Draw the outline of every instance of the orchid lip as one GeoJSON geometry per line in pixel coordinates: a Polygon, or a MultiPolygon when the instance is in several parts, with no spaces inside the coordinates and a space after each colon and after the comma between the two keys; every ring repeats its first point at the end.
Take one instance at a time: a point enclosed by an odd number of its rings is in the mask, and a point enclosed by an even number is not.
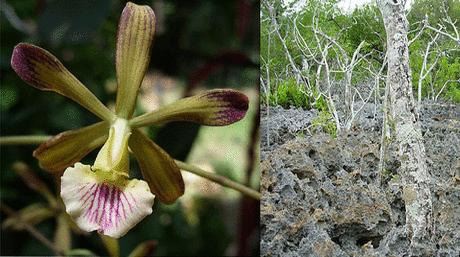
{"type": "Polygon", "coordinates": [[[122,175],[108,171],[93,169],[88,165],[78,163],[73,167],[67,168],[62,177],[61,190],[61,196],[65,204],[67,213],[72,217],[80,228],[88,232],[96,230],[100,233],[109,236],[117,238],[122,236],[145,217],[152,213],[152,208],[154,196],[150,191],[146,182],[141,180],[134,179],[130,180],[122,175]]]}

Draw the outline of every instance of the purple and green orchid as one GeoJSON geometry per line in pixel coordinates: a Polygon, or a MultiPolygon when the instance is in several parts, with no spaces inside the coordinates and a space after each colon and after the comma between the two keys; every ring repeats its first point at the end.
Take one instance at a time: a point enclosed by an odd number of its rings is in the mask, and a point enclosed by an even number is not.
{"type": "Polygon", "coordinates": [[[221,126],[231,124],[243,118],[248,108],[248,98],[238,91],[227,89],[210,90],[198,95],[182,99],[153,111],[133,118],[137,94],[150,60],[152,42],[155,30],[155,14],[149,6],[141,6],[128,2],[123,10],[118,27],[116,50],[117,95],[114,113],[101,103],[78,79],[74,77],[54,55],[39,47],[25,43],[18,44],[14,49],[11,64],[16,73],[27,83],[36,88],[47,91],[52,91],[70,98],[103,120],[90,126],[61,133],[40,145],[33,153],[43,169],[62,175],[60,193],[67,211],[79,227],[87,232],[96,230],[100,233],[111,237],[120,238],[151,212],[155,196],[165,204],[172,203],[184,193],[184,183],[179,169],[173,159],[162,149],[140,131],[141,127],[173,121],[188,121],[211,126],[221,126]],[[129,150],[133,153],[139,164],[144,180],[129,179],[129,150]],[[78,162],[89,153],[102,145],[93,166],[83,164],[78,162]]]}

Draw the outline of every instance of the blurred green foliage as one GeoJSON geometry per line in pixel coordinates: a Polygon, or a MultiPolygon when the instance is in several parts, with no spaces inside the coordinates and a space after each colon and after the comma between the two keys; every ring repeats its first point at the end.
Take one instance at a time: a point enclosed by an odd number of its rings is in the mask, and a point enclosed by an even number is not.
{"type": "MultiPolygon", "coordinates": [[[[10,68],[10,57],[14,46],[20,42],[33,43],[51,52],[104,103],[114,102],[115,94],[105,88],[106,82],[115,80],[115,45],[117,26],[125,1],[36,0],[2,1],[0,61],[0,107],[1,135],[55,134],[95,122],[97,118],[71,101],[53,93],[39,91],[25,84],[10,68]]],[[[258,82],[259,34],[259,2],[254,0],[214,1],[210,0],[190,1],[134,1],[138,4],[150,4],[154,10],[157,18],[156,34],[149,71],[156,70],[176,79],[186,92],[190,88],[192,76],[207,65],[212,67],[211,71],[195,80],[200,87],[229,87],[238,89],[255,88],[258,82]],[[223,58],[219,63],[211,62],[217,57],[229,51],[236,52],[246,58],[244,63],[223,58]]],[[[191,223],[187,213],[191,209],[184,209],[181,202],[168,206],[156,202],[154,212],[120,240],[121,256],[127,256],[138,244],[147,240],[157,240],[155,255],[222,255],[228,253],[230,248],[238,247],[238,209],[230,221],[222,206],[230,205],[239,208],[238,199],[203,197],[192,197],[198,222],[191,223]]],[[[1,201],[18,210],[32,204],[45,201],[42,197],[29,189],[12,170],[11,165],[16,161],[22,161],[28,164],[47,185],[57,193],[52,176],[40,170],[35,159],[30,155],[36,146],[1,146],[1,201]]],[[[173,124],[178,129],[172,130],[167,127],[151,128],[150,135],[163,146],[182,148],[171,154],[176,158],[185,159],[197,136],[200,127],[191,128],[173,124]]],[[[1,255],[53,255],[51,251],[24,231],[4,230],[1,239],[1,255]]],[[[73,235],[72,248],[88,249],[99,255],[107,255],[102,243],[95,232],[89,236],[73,235]]],[[[55,220],[49,219],[36,226],[38,230],[52,240],[56,225],[55,220]]],[[[94,160],[95,152],[82,161],[90,164],[94,160]]],[[[258,254],[258,244],[252,244],[251,254],[258,254]]],[[[134,176],[140,176],[136,166],[133,162],[132,169],[134,176]]],[[[233,168],[215,166],[216,170],[233,168]]],[[[239,130],[235,133],[251,133],[239,130]]],[[[5,215],[2,211],[1,216],[3,222],[5,215]]]]}

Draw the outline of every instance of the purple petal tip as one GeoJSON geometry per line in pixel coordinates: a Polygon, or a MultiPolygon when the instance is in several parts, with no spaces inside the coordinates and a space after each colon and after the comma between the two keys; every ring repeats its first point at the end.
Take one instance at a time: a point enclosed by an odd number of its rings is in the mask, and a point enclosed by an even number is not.
{"type": "Polygon", "coordinates": [[[220,125],[227,125],[238,121],[242,119],[245,115],[248,109],[249,104],[249,100],[247,96],[235,90],[214,90],[205,96],[209,99],[222,103],[222,110],[218,112],[217,116],[213,117],[220,122],[217,123],[220,125]]]}
{"type": "Polygon", "coordinates": [[[46,67],[50,70],[56,71],[58,72],[63,70],[62,64],[52,55],[45,50],[39,47],[30,44],[24,43],[20,43],[16,45],[13,51],[11,59],[11,65],[13,69],[21,79],[32,86],[44,90],[50,89],[51,85],[45,81],[40,76],[35,69],[40,65],[46,67]]]}

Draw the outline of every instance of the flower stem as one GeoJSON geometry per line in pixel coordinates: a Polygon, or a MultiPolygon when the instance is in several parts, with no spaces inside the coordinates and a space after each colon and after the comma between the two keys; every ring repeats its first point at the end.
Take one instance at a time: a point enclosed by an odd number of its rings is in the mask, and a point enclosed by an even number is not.
{"type": "Polygon", "coordinates": [[[4,136],[0,137],[0,145],[19,145],[36,144],[40,144],[49,139],[52,136],[44,135],[30,135],[26,136],[4,136]]]}
{"type": "Polygon", "coordinates": [[[2,202],[0,206],[1,206],[1,210],[8,216],[11,217],[18,218],[19,221],[24,228],[26,230],[34,237],[39,241],[46,246],[58,256],[63,256],[63,254],[62,250],[58,248],[40,232],[33,226],[22,220],[15,211],[8,206],[2,202]]]}
{"type": "MultiPolygon", "coordinates": [[[[261,200],[261,194],[255,190],[217,174],[206,171],[196,166],[176,160],[175,161],[179,168],[185,171],[189,172],[207,179],[223,186],[231,188],[257,200],[261,200]]],[[[52,136],[44,135],[28,135],[26,136],[8,136],[0,137],[0,145],[19,145],[34,144],[38,144],[42,143],[50,138],[52,136]]]]}
{"type": "Polygon", "coordinates": [[[250,188],[238,183],[231,180],[223,176],[203,170],[201,168],[176,160],[175,161],[180,169],[187,171],[199,176],[203,177],[207,179],[223,186],[231,188],[257,200],[260,200],[262,194],[250,188]]]}

